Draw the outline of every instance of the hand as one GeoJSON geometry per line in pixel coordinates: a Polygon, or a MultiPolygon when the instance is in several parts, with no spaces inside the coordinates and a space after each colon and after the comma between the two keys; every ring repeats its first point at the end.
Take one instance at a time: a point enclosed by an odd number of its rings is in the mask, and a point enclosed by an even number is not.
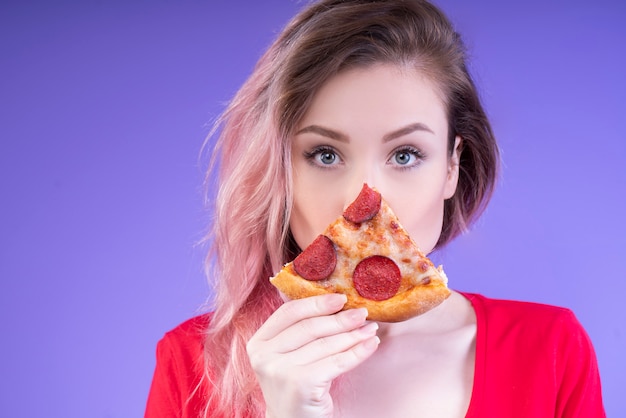
{"type": "Polygon", "coordinates": [[[277,418],[281,417],[318,418],[333,417],[333,404],[330,394],[331,383],[335,378],[359,365],[376,351],[379,341],[376,332],[378,325],[374,322],[366,322],[367,311],[363,308],[340,311],[346,302],[345,294],[329,294],[289,301],[276,310],[247,343],[247,352],[263,393],[266,404],[266,417],[277,418]]]}

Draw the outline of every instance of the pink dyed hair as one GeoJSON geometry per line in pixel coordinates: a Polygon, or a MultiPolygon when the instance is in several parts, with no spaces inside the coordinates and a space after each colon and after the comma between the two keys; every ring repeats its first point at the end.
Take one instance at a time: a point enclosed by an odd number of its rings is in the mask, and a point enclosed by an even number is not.
{"type": "Polygon", "coordinates": [[[292,202],[290,137],[315,93],[325,81],[342,70],[357,66],[365,67],[380,62],[413,67],[432,79],[441,88],[448,110],[450,143],[458,134],[463,140],[459,184],[455,196],[446,202],[443,229],[438,245],[444,245],[465,229],[482,212],[492,193],[497,175],[498,150],[491,128],[465,64],[465,51],[460,38],[444,15],[434,6],[423,0],[368,1],[364,0],[323,0],[308,7],[294,18],[258,62],[252,74],[236,95],[216,125],[215,131],[220,133],[215,147],[212,167],[207,174],[208,184],[217,177],[218,190],[214,205],[214,221],[210,237],[211,251],[207,261],[207,274],[214,283],[214,311],[205,342],[205,380],[211,387],[207,408],[218,416],[264,416],[264,402],[248,360],[245,347],[250,337],[281,303],[277,292],[267,280],[299,251],[291,238],[288,226],[292,202]]]}

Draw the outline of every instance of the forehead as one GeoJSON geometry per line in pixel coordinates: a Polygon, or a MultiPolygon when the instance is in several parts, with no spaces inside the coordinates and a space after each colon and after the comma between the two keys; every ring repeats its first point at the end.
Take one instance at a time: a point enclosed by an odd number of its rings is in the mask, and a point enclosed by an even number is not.
{"type": "Polygon", "coordinates": [[[439,86],[417,70],[391,65],[378,64],[373,66],[353,68],[343,71],[327,80],[313,95],[309,106],[298,126],[300,128],[309,123],[329,123],[345,126],[356,124],[375,125],[401,125],[413,122],[427,122],[435,126],[440,130],[447,127],[447,114],[439,86]]]}

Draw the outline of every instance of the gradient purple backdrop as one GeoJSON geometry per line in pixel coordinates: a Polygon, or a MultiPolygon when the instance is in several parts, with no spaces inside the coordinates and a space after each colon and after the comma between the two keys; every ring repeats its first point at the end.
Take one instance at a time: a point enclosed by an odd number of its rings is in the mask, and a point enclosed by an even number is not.
{"type": "MultiPolygon", "coordinates": [[[[304,4],[296,1],[54,1],[3,1],[0,5],[0,337],[0,417],[141,417],[153,370],[155,345],[164,332],[198,312],[209,291],[202,274],[203,249],[196,246],[207,224],[201,196],[202,166],[199,151],[210,123],[248,74],[263,49],[292,14],[304,4]]],[[[599,361],[608,416],[625,416],[626,354],[625,274],[626,270],[626,168],[626,134],[622,126],[626,113],[626,5],[620,1],[556,1],[532,0],[511,4],[497,0],[438,0],[465,37],[472,55],[472,67],[503,150],[504,170],[495,198],[475,229],[434,257],[445,265],[453,288],[494,296],[543,302],[572,308],[594,341],[599,361]]]]}

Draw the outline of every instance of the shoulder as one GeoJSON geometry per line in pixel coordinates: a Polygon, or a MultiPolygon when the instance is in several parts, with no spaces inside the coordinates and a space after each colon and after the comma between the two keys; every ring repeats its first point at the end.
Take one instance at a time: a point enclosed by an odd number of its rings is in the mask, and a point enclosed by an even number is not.
{"type": "Polygon", "coordinates": [[[558,352],[562,355],[568,353],[578,357],[594,357],[593,346],[591,340],[572,310],[564,307],[532,302],[488,298],[482,295],[462,293],[470,301],[475,309],[478,331],[485,340],[497,344],[511,343],[518,347],[524,346],[533,351],[546,350],[553,353],[558,352]]]}
{"type": "Polygon", "coordinates": [[[209,326],[212,314],[208,313],[193,317],[184,321],[165,333],[163,339],[174,340],[186,340],[190,339],[192,340],[200,338],[204,335],[208,326],[209,326]]]}
{"type": "Polygon", "coordinates": [[[476,320],[479,332],[486,340],[501,343],[508,341],[537,350],[541,347],[551,351],[557,350],[562,351],[567,348],[589,353],[593,351],[591,342],[586,332],[571,309],[540,303],[488,298],[482,295],[462,293],[473,305],[476,315],[476,320]]]}
{"type": "Polygon", "coordinates": [[[205,403],[204,391],[198,390],[202,384],[202,377],[204,373],[204,336],[209,325],[211,314],[197,316],[183,322],[164,334],[157,345],[156,360],[156,365],[147,403],[145,416],[149,417],[190,416],[198,416],[205,403]]]}
{"type": "Polygon", "coordinates": [[[204,337],[210,322],[211,314],[202,314],[189,319],[181,323],[172,329],[166,332],[157,345],[158,356],[162,358],[164,357],[170,357],[187,362],[192,361],[197,361],[202,354],[204,341],[204,337]]]}
{"type": "MultiPolygon", "coordinates": [[[[482,295],[462,293],[473,305],[476,314],[477,332],[476,354],[477,368],[484,381],[485,393],[498,393],[506,404],[515,405],[518,399],[533,400],[526,405],[530,411],[545,410],[546,404],[555,409],[555,416],[604,416],[602,405],[601,388],[598,367],[592,343],[583,327],[570,309],[562,307],[538,303],[488,298],[482,295]]],[[[523,416],[537,416],[534,411],[523,416]]]]}
{"type": "Polygon", "coordinates": [[[579,324],[573,312],[568,308],[540,303],[513,300],[489,298],[480,294],[462,293],[472,304],[476,312],[478,320],[482,319],[491,324],[500,322],[515,323],[534,323],[534,327],[540,325],[534,321],[538,321],[545,325],[554,325],[558,324],[567,325],[572,325],[579,324]]]}

